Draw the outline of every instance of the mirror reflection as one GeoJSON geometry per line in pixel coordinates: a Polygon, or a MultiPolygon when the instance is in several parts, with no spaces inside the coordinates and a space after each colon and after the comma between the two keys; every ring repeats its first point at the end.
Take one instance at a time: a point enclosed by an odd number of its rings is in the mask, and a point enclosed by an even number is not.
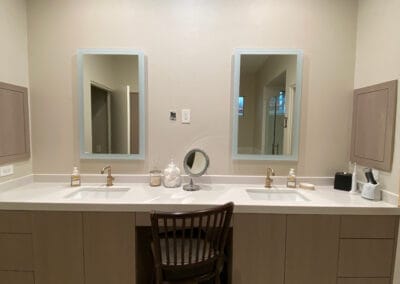
{"type": "Polygon", "coordinates": [[[131,155],[140,153],[140,135],[139,78],[139,56],[130,54],[83,54],[82,58],[83,110],[83,150],[85,154],[126,154],[131,155]]]}
{"type": "Polygon", "coordinates": [[[268,53],[264,54],[260,52],[255,54],[240,54],[236,59],[240,69],[235,66],[236,78],[239,82],[235,85],[236,89],[235,96],[234,119],[236,123],[234,127],[234,158],[243,155],[253,155],[246,158],[258,155],[257,159],[268,158],[273,159],[278,156],[285,157],[294,156],[296,150],[297,139],[294,135],[298,126],[298,115],[300,99],[295,97],[300,95],[296,87],[299,81],[299,58],[297,53],[279,54],[268,53]]]}

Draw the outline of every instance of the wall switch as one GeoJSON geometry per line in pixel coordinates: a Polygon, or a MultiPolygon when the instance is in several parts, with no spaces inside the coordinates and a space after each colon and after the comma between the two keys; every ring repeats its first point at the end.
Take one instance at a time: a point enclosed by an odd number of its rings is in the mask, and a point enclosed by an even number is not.
{"type": "Polygon", "coordinates": [[[181,115],[181,119],[182,123],[184,123],[189,124],[191,121],[191,113],[190,109],[182,109],[181,115]]]}
{"type": "Polygon", "coordinates": [[[6,176],[8,176],[14,174],[14,169],[13,165],[8,165],[6,166],[0,167],[0,175],[1,177],[6,176]]]}

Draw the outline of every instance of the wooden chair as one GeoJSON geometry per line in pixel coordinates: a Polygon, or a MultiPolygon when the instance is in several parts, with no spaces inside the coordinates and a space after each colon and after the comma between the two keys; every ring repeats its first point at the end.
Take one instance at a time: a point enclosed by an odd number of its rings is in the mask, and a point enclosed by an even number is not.
{"type": "Polygon", "coordinates": [[[151,245],[155,267],[155,279],[157,284],[166,283],[200,283],[207,281],[214,280],[214,283],[220,284],[219,277],[224,264],[224,252],[234,205],[232,202],[224,205],[204,210],[191,212],[170,213],[162,212],[151,212],[152,233],[153,241],[151,245]]]}

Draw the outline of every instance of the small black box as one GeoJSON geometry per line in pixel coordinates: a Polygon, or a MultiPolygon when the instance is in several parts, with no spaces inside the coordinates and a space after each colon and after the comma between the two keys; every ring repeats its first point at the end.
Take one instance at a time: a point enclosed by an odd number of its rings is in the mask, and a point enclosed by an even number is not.
{"type": "Polygon", "coordinates": [[[335,174],[334,183],[334,189],[342,190],[346,191],[350,191],[351,190],[352,180],[352,174],[350,173],[342,172],[338,172],[335,174]]]}

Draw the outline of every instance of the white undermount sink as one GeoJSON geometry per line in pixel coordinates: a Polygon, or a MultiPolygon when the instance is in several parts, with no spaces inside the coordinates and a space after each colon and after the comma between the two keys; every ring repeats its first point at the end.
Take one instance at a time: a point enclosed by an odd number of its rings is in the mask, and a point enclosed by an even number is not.
{"type": "Polygon", "coordinates": [[[250,198],[254,200],[274,201],[289,202],[299,202],[310,201],[300,193],[298,191],[291,189],[246,189],[246,191],[250,198]]]}
{"type": "Polygon", "coordinates": [[[79,189],[65,196],[65,198],[74,200],[97,199],[116,199],[120,198],[127,193],[130,189],[129,187],[121,187],[113,186],[111,187],[82,187],[79,189]]]}

